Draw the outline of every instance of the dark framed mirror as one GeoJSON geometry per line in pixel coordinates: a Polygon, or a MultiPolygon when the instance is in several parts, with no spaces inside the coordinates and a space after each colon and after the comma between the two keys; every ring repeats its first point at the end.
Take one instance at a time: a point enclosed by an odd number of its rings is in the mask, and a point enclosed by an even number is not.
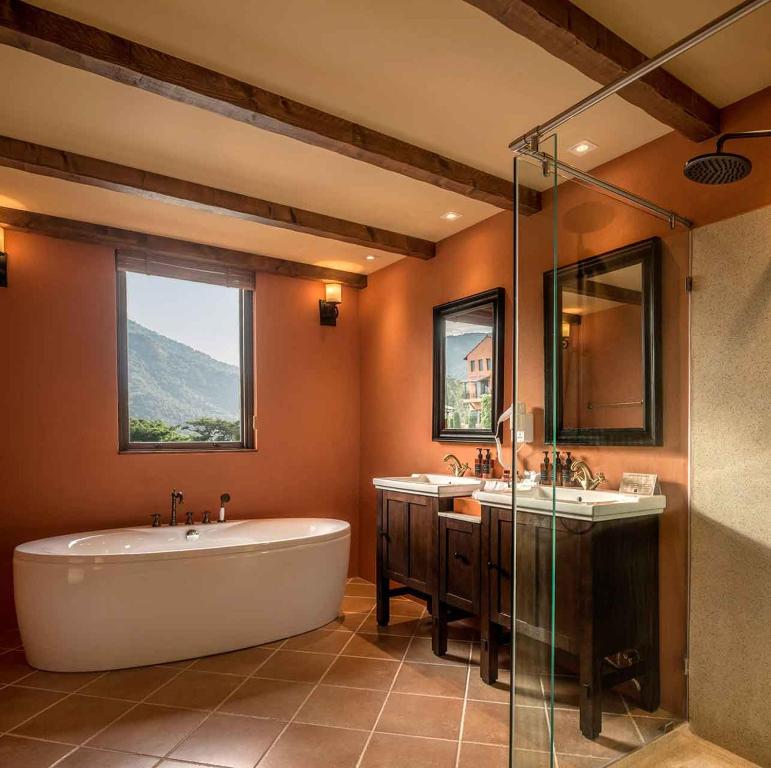
{"type": "Polygon", "coordinates": [[[557,443],[577,445],[623,445],[662,446],[661,287],[661,243],[659,238],[651,238],[557,269],[555,288],[553,270],[544,274],[545,404],[546,441],[552,441],[555,427],[557,443]],[[553,363],[554,328],[559,334],[555,373],[553,363]],[[556,382],[556,426],[553,420],[556,382]]]}
{"type": "Polygon", "coordinates": [[[433,307],[434,344],[433,369],[433,439],[437,441],[475,443],[494,442],[496,425],[503,406],[503,383],[505,292],[503,288],[498,288],[433,307]]]}

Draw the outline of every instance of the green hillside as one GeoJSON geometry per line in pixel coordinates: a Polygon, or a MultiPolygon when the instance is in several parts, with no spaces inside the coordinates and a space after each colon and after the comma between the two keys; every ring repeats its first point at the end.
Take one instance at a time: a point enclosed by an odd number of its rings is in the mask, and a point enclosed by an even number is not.
{"type": "Polygon", "coordinates": [[[161,420],[169,424],[180,424],[202,417],[211,417],[233,421],[240,419],[240,375],[238,367],[221,362],[188,346],[157,333],[129,319],[128,323],[129,397],[129,411],[131,419],[161,420]]]}

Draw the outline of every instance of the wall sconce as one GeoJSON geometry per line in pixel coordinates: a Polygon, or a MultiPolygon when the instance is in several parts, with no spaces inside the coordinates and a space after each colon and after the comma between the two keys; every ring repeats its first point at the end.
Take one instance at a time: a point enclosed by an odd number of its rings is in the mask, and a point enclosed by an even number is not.
{"type": "Polygon", "coordinates": [[[8,271],[7,262],[7,254],[5,251],[5,232],[4,228],[0,227],[0,287],[8,287],[7,276],[8,271]]]}
{"type": "Polygon", "coordinates": [[[333,282],[328,282],[324,284],[325,298],[319,300],[320,322],[321,326],[336,326],[336,321],[339,313],[338,306],[342,301],[342,284],[333,282]]]}

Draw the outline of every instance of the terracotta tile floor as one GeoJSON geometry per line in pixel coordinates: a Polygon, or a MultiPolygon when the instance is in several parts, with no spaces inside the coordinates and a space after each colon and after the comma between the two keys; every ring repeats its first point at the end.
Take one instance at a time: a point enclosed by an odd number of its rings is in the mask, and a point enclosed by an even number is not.
{"type": "MultiPolygon", "coordinates": [[[[374,586],[360,579],[349,580],[339,618],[321,629],[261,647],[165,665],[92,674],[60,674],[37,671],[27,666],[17,631],[0,631],[0,766],[18,768],[382,768],[405,765],[415,768],[501,768],[507,767],[509,673],[504,668],[495,687],[480,682],[478,637],[472,626],[452,625],[447,656],[439,659],[430,652],[430,620],[421,604],[402,598],[392,600],[392,624],[379,629],[374,618],[374,586]]],[[[602,736],[593,743],[582,738],[577,728],[577,682],[568,676],[555,678],[555,719],[556,768],[592,768],[602,766],[661,734],[670,720],[663,711],[652,717],[615,692],[606,697],[602,736]]],[[[516,751],[519,768],[548,768],[548,713],[543,701],[548,678],[531,658],[517,670],[516,751]]]]}

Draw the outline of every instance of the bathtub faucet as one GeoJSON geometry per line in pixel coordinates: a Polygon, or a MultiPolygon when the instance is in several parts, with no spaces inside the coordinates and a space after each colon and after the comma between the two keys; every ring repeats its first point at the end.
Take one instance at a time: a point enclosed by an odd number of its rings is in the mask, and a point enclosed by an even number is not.
{"type": "Polygon", "coordinates": [[[170,526],[177,526],[177,505],[183,503],[183,494],[175,489],[171,493],[171,505],[170,526]]]}

